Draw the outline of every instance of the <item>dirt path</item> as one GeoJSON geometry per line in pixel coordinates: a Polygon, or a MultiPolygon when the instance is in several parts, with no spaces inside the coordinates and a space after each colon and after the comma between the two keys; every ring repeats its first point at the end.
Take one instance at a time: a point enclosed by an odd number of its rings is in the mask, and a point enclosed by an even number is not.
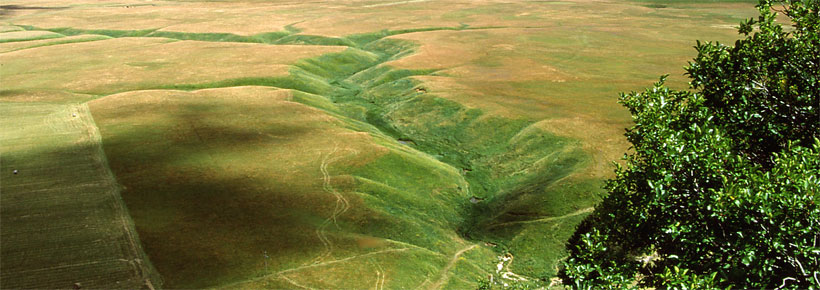
{"type": "Polygon", "coordinates": [[[386,278],[386,274],[381,266],[378,262],[374,262],[375,266],[377,267],[376,274],[376,279],[375,290],[380,290],[384,289],[384,285],[386,278]]]}
{"type": "MultiPolygon", "coordinates": [[[[266,275],[225,285],[220,285],[219,288],[224,289],[233,289],[240,288],[239,285],[258,281],[274,277],[285,280],[300,287],[307,288],[311,287],[293,283],[292,279],[286,277],[285,274],[296,272],[307,269],[319,267],[341,263],[355,259],[373,256],[386,253],[399,252],[410,250],[410,248],[392,248],[394,249],[389,249],[371,252],[363,254],[351,256],[345,258],[313,264],[296,267],[280,271],[266,275]]],[[[380,283],[383,285],[384,281],[380,283]]]]}
{"type": "Polygon", "coordinates": [[[477,247],[477,244],[472,244],[456,252],[448,263],[441,271],[439,280],[429,286],[428,289],[441,289],[446,281],[447,282],[450,276],[450,271],[456,264],[461,255],[466,252],[477,247]]]}
{"type": "MultiPolygon", "coordinates": [[[[320,263],[325,259],[331,256],[334,246],[332,241],[327,236],[327,229],[332,223],[338,227],[337,218],[348,210],[350,207],[349,201],[331,185],[331,177],[328,170],[328,166],[332,163],[344,157],[346,155],[332,156],[339,151],[337,144],[328,154],[323,157],[320,167],[323,181],[323,190],[331,194],[336,198],[334,210],[328,218],[317,228],[316,232],[317,236],[324,247],[323,253],[313,259],[312,263],[315,264],[320,263]]],[[[346,149],[342,151],[351,151],[350,155],[354,155],[358,153],[357,151],[350,149],[346,149]]]]}
{"type": "Polygon", "coordinates": [[[406,1],[401,1],[384,3],[365,5],[361,7],[363,7],[367,8],[378,7],[391,6],[405,4],[413,3],[426,2],[430,0],[408,0],[406,1]]]}
{"type": "Polygon", "coordinates": [[[285,276],[280,276],[280,278],[295,286],[296,286],[302,289],[314,289],[300,284],[296,282],[291,279],[290,279],[285,276]]]}
{"type": "Polygon", "coordinates": [[[542,222],[546,222],[571,217],[583,214],[592,212],[594,209],[594,207],[590,207],[581,209],[571,213],[566,214],[561,216],[541,218],[532,220],[518,221],[508,222],[489,225],[488,229],[506,226],[517,224],[525,224],[542,222]]]}

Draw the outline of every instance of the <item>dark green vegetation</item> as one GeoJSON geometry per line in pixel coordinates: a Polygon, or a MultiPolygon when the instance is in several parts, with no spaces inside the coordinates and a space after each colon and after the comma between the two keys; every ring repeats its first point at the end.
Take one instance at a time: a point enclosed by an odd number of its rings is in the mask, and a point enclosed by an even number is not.
{"type": "Polygon", "coordinates": [[[635,124],[626,134],[635,151],[625,157],[626,164],[616,170],[616,177],[607,183],[609,194],[593,215],[582,223],[569,245],[571,252],[562,275],[565,283],[577,288],[622,288],[645,287],[697,289],[726,287],[820,289],[820,102],[820,1],[785,1],[785,7],[773,6],[774,2],[760,1],[760,17],[742,23],[739,30],[745,37],[730,47],[714,43],[697,43],[698,55],[687,69],[694,92],[669,90],[662,81],[644,92],[621,95],[621,101],[632,113],[635,124]],[[779,10],[791,20],[794,29],[787,32],[774,20],[779,10]]]}
{"type": "Polygon", "coordinates": [[[120,197],[118,187],[107,165],[99,141],[99,135],[86,106],[38,104],[6,104],[0,106],[2,132],[0,136],[2,192],[0,196],[0,241],[2,252],[0,262],[2,287],[6,289],[35,288],[72,288],[74,283],[81,283],[82,288],[144,288],[148,285],[161,286],[161,280],[146,259],[128,213],[120,197]]]}

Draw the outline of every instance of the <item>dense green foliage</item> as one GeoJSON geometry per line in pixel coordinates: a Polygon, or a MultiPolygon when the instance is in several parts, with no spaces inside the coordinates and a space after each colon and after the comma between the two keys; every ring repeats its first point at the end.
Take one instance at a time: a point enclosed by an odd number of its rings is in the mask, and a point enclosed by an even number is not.
{"type": "Polygon", "coordinates": [[[781,11],[793,22],[794,30],[787,31],[774,21],[780,8],[765,0],[759,4],[760,17],[741,24],[739,32],[745,36],[731,47],[715,43],[697,43],[698,55],[687,69],[693,91],[675,91],[664,86],[664,79],[647,91],[622,95],[620,102],[631,110],[635,125],[625,133],[633,148],[606,187],[609,193],[595,213],[583,222],[569,243],[570,254],[561,273],[564,283],[577,288],[626,288],[642,286],[689,289],[737,287],[744,288],[820,288],[820,208],[817,203],[820,196],[820,44],[820,2],[813,0],[787,2],[781,11]]]}

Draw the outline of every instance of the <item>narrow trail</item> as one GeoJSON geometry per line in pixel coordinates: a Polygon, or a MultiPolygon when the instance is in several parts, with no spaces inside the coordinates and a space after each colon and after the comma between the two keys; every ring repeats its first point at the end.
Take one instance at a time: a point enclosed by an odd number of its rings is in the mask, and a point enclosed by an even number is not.
{"type": "Polygon", "coordinates": [[[397,5],[414,3],[425,2],[430,1],[428,0],[406,0],[408,1],[403,1],[393,2],[374,4],[367,5],[361,6],[366,8],[379,7],[390,6],[397,5]]]}
{"type": "Polygon", "coordinates": [[[401,252],[411,249],[409,248],[396,248],[392,249],[389,249],[371,252],[363,254],[351,256],[345,258],[314,264],[303,266],[293,268],[280,271],[271,275],[280,275],[286,273],[293,272],[305,269],[318,267],[345,262],[350,260],[359,258],[363,257],[367,257],[384,253],[397,252],[401,252]]]}
{"type": "MultiPolygon", "coordinates": [[[[316,264],[331,254],[333,246],[331,241],[327,238],[326,229],[331,220],[335,219],[335,215],[340,207],[340,199],[337,195],[336,207],[330,217],[323,222],[316,230],[317,237],[323,245],[324,249],[323,253],[318,256],[312,261],[307,264],[316,264]]],[[[320,165],[320,170],[322,174],[323,182],[323,190],[330,193],[335,194],[331,185],[330,184],[330,177],[326,167],[330,164],[329,159],[338,149],[337,145],[325,156],[323,158],[320,165]]]]}
{"type": "Polygon", "coordinates": [[[581,209],[574,212],[570,213],[560,216],[541,218],[532,220],[516,221],[492,224],[486,228],[489,229],[506,226],[517,224],[526,224],[542,222],[546,222],[571,217],[587,213],[594,211],[594,207],[590,207],[581,209]]]}
{"type": "Polygon", "coordinates": [[[238,286],[242,284],[250,283],[274,277],[288,281],[288,282],[304,288],[311,288],[303,285],[296,284],[290,279],[285,276],[286,274],[303,270],[336,264],[341,263],[360,258],[368,257],[386,253],[403,252],[412,249],[408,248],[393,248],[351,256],[345,258],[314,264],[307,265],[291,268],[254,278],[240,281],[226,285],[220,285],[219,288],[224,289],[232,289],[239,288],[238,286]]]}
{"type": "Polygon", "coordinates": [[[332,223],[338,227],[337,218],[348,210],[350,207],[349,201],[331,185],[331,177],[328,170],[328,166],[332,163],[346,156],[358,154],[358,151],[351,149],[345,149],[342,151],[350,151],[349,155],[332,156],[339,151],[338,145],[334,145],[334,147],[328,154],[323,157],[320,167],[323,181],[323,190],[331,194],[336,198],[334,210],[328,218],[324,220],[322,224],[316,229],[317,236],[324,247],[324,252],[308,263],[316,264],[321,262],[332,255],[334,244],[327,236],[327,229],[332,223]]]}
{"type": "Polygon", "coordinates": [[[476,244],[472,244],[456,252],[453,257],[448,263],[441,271],[439,280],[434,283],[427,288],[430,289],[440,289],[449,278],[450,274],[450,270],[455,266],[459,259],[462,254],[479,246],[476,244]]]}
{"type": "Polygon", "coordinates": [[[302,289],[314,289],[300,284],[296,282],[291,279],[290,279],[285,276],[280,276],[280,278],[295,286],[296,286],[302,289]]]}
{"type": "Polygon", "coordinates": [[[381,266],[378,262],[373,262],[376,267],[377,267],[376,272],[376,277],[375,290],[382,290],[384,289],[384,285],[386,278],[386,274],[381,266]]]}

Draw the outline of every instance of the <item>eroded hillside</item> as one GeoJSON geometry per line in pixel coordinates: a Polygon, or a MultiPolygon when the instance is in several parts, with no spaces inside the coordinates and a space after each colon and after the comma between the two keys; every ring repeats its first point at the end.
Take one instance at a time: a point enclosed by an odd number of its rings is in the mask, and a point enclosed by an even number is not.
{"type": "MultiPolygon", "coordinates": [[[[578,222],[595,208],[603,178],[609,175],[607,163],[627,148],[619,136],[630,119],[614,102],[618,92],[649,84],[657,74],[683,72],[673,64],[688,58],[692,39],[733,39],[733,30],[725,27],[754,12],[750,4],[680,3],[663,7],[641,3],[600,1],[494,2],[409,1],[395,2],[352,1],[327,3],[277,2],[148,2],[66,3],[33,2],[4,5],[0,60],[3,65],[0,104],[6,108],[23,104],[87,104],[102,137],[102,146],[147,256],[162,278],[153,283],[170,288],[234,287],[309,288],[474,288],[479,279],[524,280],[548,285],[565,253],[563,245],[578,222]]],[[[3,147],[4,160],[24,153],[3,147]]],[[[32,146],[47,148],[53,145],[43,141],[32,146]]],[[[10,211],[4,203],[4,227],[10,211]]],[[[19,266],[39,270],[44,264],[19,266]]]]}

